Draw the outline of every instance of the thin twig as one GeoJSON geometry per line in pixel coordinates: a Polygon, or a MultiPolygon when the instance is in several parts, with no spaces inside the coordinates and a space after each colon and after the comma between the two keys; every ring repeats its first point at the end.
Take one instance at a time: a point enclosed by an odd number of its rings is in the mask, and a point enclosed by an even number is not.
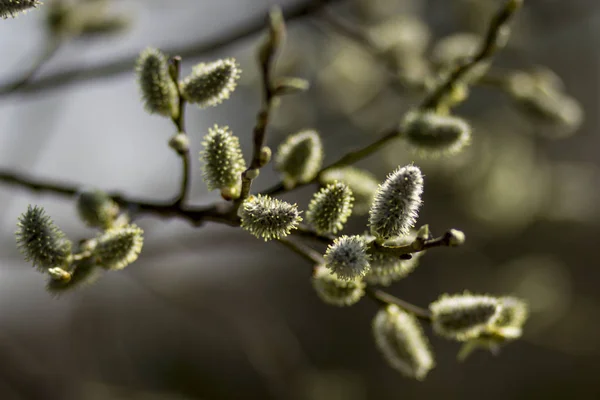
{"type": "Polygon", "coordinates": [[[239,198],[236,202],[237,209],[249,195],[253,179],[257,176],[257,172],[263,167],[264,161],[261,155],[262,150],[266,137],[266,132],[274,102],[276,97],[273,88],[272,73],[277,55],[281,47],[285,33],[285,27],[280,9],[276,8],[269,13],[269,35],[260,47],[258,56],[262,82],[262,106],[257,116],[256,124],[253,130],[253,151],[251,161],[248,167],[242,174],[242,181],[241,194],[239,198]]]}
{"type": "Polygon", "coordinates": [[[408,312],[411,313],[421,320],[427,322],[431,322],[431,313],[426,309],[420,307],[401,299],[394,296],[382,290],[369,287],[365,289],[367,295],[374,300],[380,304],[385,306],[391,304],[395,305],[408,312]]]}
{"type": "Polygon", "coordinates": [[[523,0],[507,0],[505,4],[492,19],[487,32],[485,39],[477,53],[469,59],[458,65],[441,84],[422,101],[421,108],[428,109],[436,108],[446,95],[452,91],[454,86],[467,74],[480,63],[490,59],[498,50],[504,46],[508,29],[508,24],[522,5],[523,0]]]}
{"type": "MultiPolygon", "coordinates": [[[[171,69],[172,77],[176,85],[178,93],[178,114],[171,118],[177,130],[178,134],[187,135],[185,127],[185,118],[186,100],[182,95],[178,83],[181,70],[181,64],[182,58],[179,56],[175,56],[170,59],[172,67],[171,69]]],[[[182,206],[185,202],[189,186],[191,171],[191,166],[189,148],[179,152],[178,153],[182,161],[182,177],[181,181],[180,192],[174,203],[175,206],[182,206]]]]}
{"type": "MultiPolygon", "coordinates": [[[[138,56],[137,53],[90,67],[75,67],[52,74],[20,86],[18,92],[25,94],[32,94],[48,90],[59,89],[69,85],[107,78],[117,75],[130,72],[138,56]]],[[[184,46],[163,49],[166,54],[177,54],[185,59],[196,58],[228,46],[261,32],[264,27],[264,20],[261,13],[257,18],[249,19],[243,23],[234,25],[232,29],[209,41],[204,40],[184,46]]],[[[311,15],[327,4],[331,4],[340,0],[308,0],[291,5],[284,10],[285,20],[290,21],[303,18],[311,15]]],[[[8,95],[11,87],[15,85],[18,81],[11,81],[0,84],[0,97],[8,95]]]]}
{"type": "Polygon", "coordinates": [[[310,262],[313,266],[316,265],[320,265],[324,263],[322,255],[318,252],[313,249],[302,243],[293,241],[287,238],[282,238],[277,241],[282,244],[294,252],[310,262]]]}
{"type": "Polygon", "coordinates": [[[452,240],[456,238],[452,231],[447,231],[440,237],[428,239],[418,238],[409,244],[400,246],[386,246],[378,245],[375,241],[371,243],[375,251],[379,253],[386,253],[401,257],[404,255],[410,254],[418,252],[437,247],[445,247],[456,246],[462,244],[452,240]]]}

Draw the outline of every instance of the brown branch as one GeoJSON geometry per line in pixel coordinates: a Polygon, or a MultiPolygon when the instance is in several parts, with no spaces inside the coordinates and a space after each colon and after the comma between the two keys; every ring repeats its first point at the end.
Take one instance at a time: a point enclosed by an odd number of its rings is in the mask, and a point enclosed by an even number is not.
{"type": "MultiPolygon", "coordinates": [[[[20,85],[17,92],[25,94],[32,94],[44,91],[58,89],[81,82],[96,81],[117,75],[130,72],[138,56],[138,53],[91,67],[75,67],[52,74],[47,75],[37,80],[20,85]]],[[[163,49],[166,54],[176,54],[184,58],[195,58],[231,45],[258,33],[264,28],[264,19],[261,15],[239,24],[229,31],[210,41],[204,40],[184,46],[163,49]]],[[[309,0],[292,5],[284,10],[285,20],[290,21],[300,19],[311,15],[327,4],[331,4],[340,0],[309,0]]],[[[23,78],[17,80],[0,83],[0,97],[7,95],[11,92],[11,88],[23,78]]]]}

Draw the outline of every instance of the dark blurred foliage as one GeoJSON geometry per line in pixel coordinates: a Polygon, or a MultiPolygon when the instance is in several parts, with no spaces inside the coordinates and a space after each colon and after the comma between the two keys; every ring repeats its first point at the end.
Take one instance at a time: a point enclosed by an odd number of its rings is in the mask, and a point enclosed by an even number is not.
{"type": "MultiPolygon", "coordinates": [[[[581,104],[585,117],[574,133],[531,117],[494,86],[476,86],[456,113],[474,123],[472,146],[452,158],[431,159],[409,152],[401,141],[359,164],[382,178],[397,166],[415,161],[426,174],[424,205],[419,221],[429,223],[434,235],[453,227],[465,232],[468,240],[462,248],[430,250],[414,273],[389,289],[392,294],[425,307],[441,293],[463,291],[515,294],[529,300],[532,314],[523,339],[507,346],[496,356],[479,350],[461,364],[455,358],[460,345],[432,337],[438,364],[423,383],[406,380],[386,364],[374,347],[369,325],[377,307],[366,299],[346,310],[324,305],[310,287],[310,264],[272,243],[264,243],[241,231],[208,225],[196,231],[182,223],[147,219],[139,222],[148,235],[141,259],[121,273],[107,275],[93,286],[54,300],[34,275],[20,276],[29,267],[19,259],[10,234],[19,211],[29,202],[56,203],[48,198],[19,198],[18,207],[4,216],[6,257],[3,288],[0,333],[0,399],[243,399],[346,400],[416,398],[471,399],[600,399],[597,377],[600,345],[597,245],[599,235],[598,104],[598,26],[600,3],[586,0],[526,0],[508,47],[494,61],[495,71],[526,70],[542,65],[554,71],[564,83],[564,90],[581,104]]],[[[307,93],[285,98],[277,110],[267,141],[274,149],[286,135],[310,126],[322,133],[328,162],[375,139],[377,132],[395,122],[422,97],[417,84],[439,39],[458,32],[483,33],[500,0],[345,0],[329,10],[393,46],[404,80],[399,91],[382,64],[357,44],[344,37],[320,17],[290,23],[287,47],[278,66],[278,74],[306,78],[313,84],[307,93]]],[[[230,102],[212,112],[189,111],[190,131],[198,147],[203,130],[216,122],[229,124],[248,150],[259,90],[254,55],[257,36],[210,56],[236,56],[243,67],[242,84],[230,102]]],[[[226,21],[239,5],[263,13],[269,2],[238,0],[222,2],[185,2],[186,12],[176,10],[178,1],[155,1],[139,18],[153,18],[156,37],[136,37],[139,46],[160,45],[161,25],[180,26],[180,36],[185,43],[187,26],[197,30],[196,22],[184,14],[218,15],[226,21]]],[[[157,152],[130,151],[128,168],[118,172],[141,182],[135,190],[166,199],[179,175],[167,175],[157,169],[177,168],[176,162],[137,168],[129,165],[154,162],[157,152]],[[167,188],[153,180],[152,167],[167,188]]],[[[44,121],[23,121],[22,132],[32,135],[53,123],[53,96],[62,96],[52,91],[49,102],[37,112],[44,121]]],[[[172,128],[140,111],[119,135],[151,126],[164,132],[164,146],[172,128]]],[[[71,152],[78,152],[77,145],[94,147],[73,128],[63,134],[71,152]]],[[[197,169],[192,202],[205,204],[216,198],[207,194],[197,169]]],[[[305,208],[314,186],[286,196],[305,208]]],[[[267,188],[277,177],[269,166],[256,183],[255,189],[267,188]]],[[[66,227],[79,232],[68,204],[62,208],[66,227]]],[[[101,177],[110,156],[85,166],[101,177]]],[[[363,232],[366,220],[357,217],[346,231],[363,232]]],[[[66,65],[78,43],[56,55],[66,65]]],[[[127,187],[125,180],[99,179],[94,183],[127,187]]],[[[33,147],[20,145],[22,157],[32,157],[33,147]]],[[[134,87],[132,74],[119,81],[134,87]]],[[[135,98],[113,100],[128,106],[135,98]]]]}

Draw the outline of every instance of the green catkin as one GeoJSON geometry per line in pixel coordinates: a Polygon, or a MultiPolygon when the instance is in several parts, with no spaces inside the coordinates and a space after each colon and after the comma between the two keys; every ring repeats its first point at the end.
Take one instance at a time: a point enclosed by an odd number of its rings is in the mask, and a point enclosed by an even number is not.
{"type": "Polygon", "coordinates": [[[337,181],[345,183],[349,187],[352,192],[354,200],[353,213],[356,215],[364,215],[368,213],[378,188],[379,184],[378,180],[369,172],[355,167],[346,167],[334,168],[325,170],[319,177],[320,182],[323,186],[337,181]]]}
{"type": "Polygon", "coordinates": [[[386,240],[409,234],[410,229],[414,226],[421,203],[421,197],[423,190],[423,178],[420,169],[413,165],[396,168],[379,187],[369,213],[369,224],[371,232],[377,239],[386,240]]]}
{"type": "Polygon", "coordinates": [[[143,230],[135,225],[127,225],[116,229],[112,229],[107,231],[96,239],[96,245],[92,251],[96,264],[109,270],[120,270],[137,260],[143,246],[143,230]]]}
{"type": "Polygon", "coordinates": [[[217,190],[226,191],[229,197],[234,199],[239,197],[241,189],[241,174],[247,168],[245,163],[238,138],[232,134],[227,126],[221,127],[215,125],[204,138],[202,143],[203,147],[200,160],[204,162],[203,173],[204,180],[209,190],[217,190]]]}
{"type": "Polygon", "coordinates": [[[106,230],[112,227],[119,213],[119,207],[106,193],[100,190],[88,189],[84,189],[78,193],[76,200],[76,206],[79,217],[85,224],[91,227],[98,228],[106,230]]]}
{"type": "Polygon", "coordinates": [[[348,186],[343,183],[336,182],[329,185],[315,194],[309,204],[306,216],[308,223],[314,227],[320,234],[331,233],[336,233],[342,229],[348,218],[352,214],[353,198],[352,193],[348,186]]]}
{"type": "Polygon", "coordinates": [[[458,153],[470,143],[471,135],[471,127],[464,119],[450,115],[440,115],[432,111],[418,111],[410,111],[405,117],[401,127],[402,135],[413,150],[421,155],[434,157],[446,155],[452,155],[458,153]]]}
{"type": "Polygon", "coordinates": [[[268,196],[259,195],[251,196],[245,200],[239,210],[239,215],[241,219],[241,227],[249,232],[256,237],[264,239],[265,241],[282,238],[290,234],[292,230],[296,229],[301,221],[300,212],[295,204],[291,204],[268,196]]]}
{"type": "Polygon", "coordinates": [[[152,48],[147,48],[139,55],[136,65],[136,73],[144,104],[146,111],[152,114],[159,114],[168,117],[175,117],[178,113],[178,106],[179,100],[177,86],[170,76],[167,58],[160,50],[152,48]]]}
{"type": "Polygon", "coordinates": [[[30,10],[42,4],[39,0],[0,0],[0,18],[5,19],[10,18],[8,17],[15,18],[19,14],[30,10]]]}
{"type": "Polygon", "coordinates": [[[201,108],[216,106],[229,98],[231,94],[236,88],[241,72],[235,59],[229,58],[206,63],[199,64],[194,67],[191,74],[179,83],[182,96],[190,103],[195,104],[201,108]]]}
{"type": "Polygon", "coordinates": [[[432,368],[436,367],[432,351],[419,323],[415,317],[394,305],[389,305],[379,310],[372,323],[372,330],[377,348],[392,367],[399,371],[404,376],[418,380],[423,380],[432,368]]]}
{"type": "Polygon", "coordinates": [[[342,280],[332,273],[324,266],[321,265],[315,269],[312,279],[313,287],[321,300],[328,304],[341,307],[350,306],[358,302],[364,295],[365,283],[360,279],[346,280],[342,280]]]}
{"type": "Polygon", "coordinates": [[[30,205],[25,213],[20,216],[17,226],[16,239],[19,250],[25,255],[25,260],[32,262],[33,266],[42,270],[46,270],[53,267],[66,267],[70,263],[72,244],[65,236],[63,232],[59,229],[41,207],[30,205]]]}
{"type": "Polygon", "coordinates": [[[367,251],[367,244],[363,237],[357,235],[351,236],[344,235],[335,239],[333,243],[329,245],[324,256],[326,266],[330,272],[336,274],[339,279],[346,280],[352,280],[365,276],[368,272],[370,268],[370,257],[367,251]]]}
{"type": "Polygon", "coordinates": [[[309,182],[316,177],[322,165],[323,159],[323,148],[320,136],[315,130],[306,130],[290,135],[279,147],[275,159],[275,168],[282,173],[284,184],[288,189],[298,184],[309,182]]]}
{"type": "Polygon", "coordinates": [[[466,341],[470,339],[475,338],[485,331],[497,321],[501,314],[502,310],[502,303],[496,298],[484,295],[474,295],[467,293],[455,295],[443,295],[429,306],[432,316],[432,325],[435,332],[441,336],[459,341],[466,341]]]}

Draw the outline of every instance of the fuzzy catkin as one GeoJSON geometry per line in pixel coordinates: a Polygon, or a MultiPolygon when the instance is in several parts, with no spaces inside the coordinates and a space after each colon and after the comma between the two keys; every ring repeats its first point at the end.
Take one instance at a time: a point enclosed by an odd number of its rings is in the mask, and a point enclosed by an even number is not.
{"type": "Polygon", "coordinates": [[[357,235],[351,236],[344,235],[335,239],[333,243],[329,245],[324,256],[327,268],[333,273],[343,280],[351,280],[365,276],[368,272],[370,268],[370,257],[367,251],[367,244],[363,237],[357,235]]]}
{"type": "Polygon", "coordinates": [[[25,256],[25,261],[31,261],[34,267],[37,267],[43,270],[55,267],[60,267],[68,265],[71,255],[72,243],[66,238],[64,234],[54,223],[41,207],[30,205],[25,213],[20,216],[17,226],[16,239],[19,249],[25,256]]]}
{"type": "Polygon", "coordinates": [[[76,201],[76,206],[79,217],[87,226],[103,229],[107,229],[112,226],[119,213],[119,207],[106,193],[100,190],[92,189],[84,189],[78,193],[76,201]]]}
{"type": "Polygon", "coordinates": [[[202,143],[203,147],[200,160],[204,162],[203,171],[203,178],[209,190],[226,190],[231,198],[238,198],[241,190],[241,174],[246,168],[246,164],[244,160],[239,141],[237,137],[233,135],[227,126],[221,127],[215,125],[204,138],[202,143]]]}
{"type": "Polygon", "coordinates": [[[193,69],[191,74],[179,83],[182,96],[191,104],[196,104],[199,108],[204,108],[218,105],[230,97],[231,93],[235,90],[238,81],[240,77],[241,71],[235,59],[229,58],[206,63],[197,64],[193,69]]]}
{"type": "Polygon", "coordinates": [[[432,316],[432,325],[435,332],[441,336],[459,341],[465,341],[476,337],[485,331],[497,321],[501,314],[502,310],[502,303],[496,298],[484,295],[476,295],[466,293],[454,295],[443,295],[429,306],[432,316]]]}
{"type": "Polygon", "coordinates": [[[275,163],[276,169],[282,173],[285,186],[289,188],[294,187],[296,184],[309,182],[316,177],[321,167],[323,160],[323,148],[321,139],[318,133],[313,130],[305,130],[289,136],[286,139],[279,147],[275,159],[275,163]]]}
{"type": "Polygon", "coordinates": [[[471,127],[464,119],[451,115],[440,115],[433,111],[411,111],[405,117],[401,129],[403,136],[412,149],[421,155],[434,157],[439,156],[456,154],[466,147],[470,143],[471,133],[471,127]]]}
{"type": "Polygon", "coordinates": [[[412,164],[398,168],[392,172],[379,187],[369,213],[369,225],[372,234],[379,239],[386,240],[409,234],[410,229],[415,225],[421,203],[421,197],[423,190],[423,178],[420,169],[412,164]]]}
{"type": "Polygon", "coordinates": [[[358,302],[364,295],[365,283],[359,278],[351,280],[341,280],[324,266],[320,265],[315,270],[312,280],[313,287],[319,297],[326,303],[332,305],[341,307],[346,306],[350,306],[358,302]]]}
{"type": "Polygon", "coordinates": [[[353,211],[354,215],[363,215],[368,213],[379,185],[378,180],[369,172],[358,168],[349,166],[350,167],[343,167],[327,169],[319,176],[320,183],[323,185],[331,184],[337,181],[345,183],[349,187],[352,192],[354,200],[353,211]]]}
{"type": "Polygon", "coordinates": [[[407,377],[413,378],[417,380],[423,380],[431,369],[435,366],[434,358],[428,341],[424,334],[420,325],[416,318],[394,305],[390,305],[379,310],[373,321],[372,329],[376,345],[381,353],[391,366],[407,377]]]}
{"type": "Polygon", "coordinates": [[[353,198],[352,193],[348,186],[342,183],[335,182],[322,189],[314,195],[309,204],[308,210],[306,215],[308,223],[314,227],[318,233],[336,233],[342,229],[348,218],[352,214],[353,198]]]}
{"type": "Polygon", "coordinates": [[[0,18],[5,19],[10,17],[15,18],[19,13],[25,12],[38,6],[42,4],[39,0],[0,0],[0,18]]]}
{"type": "Polygon", "coordinates": [[[292,230],[296,229],[301,221],[300,212],[295,204],[291,204],[281,200],[258,194],[255,196],[251,196],[245,200],[240,208],[239,213],[241,220],[241,227],[249,232],[256,237],[266,240],[279,239],[288,235],[292,230]]]}
{"type": "Polygon", "coordinates": [[[137,78],[145,108],[150,114],[159,114],[168,117],[177,116],[179,101],[177,86],[169,74],[167,58],[160,50],[153,48],[148,48],[140,53],[136,65],[136,72],[137,78]]]}
{"type": "Polygon", "coordinates": [[[135,225],[129,225],[116,229],[108,230],[96,239],[97,243],[92,252],[95,258],[97,264],[109,270],[119,270],[124,268],[137,260],[143,246],[143,230],[135,225]]]}

